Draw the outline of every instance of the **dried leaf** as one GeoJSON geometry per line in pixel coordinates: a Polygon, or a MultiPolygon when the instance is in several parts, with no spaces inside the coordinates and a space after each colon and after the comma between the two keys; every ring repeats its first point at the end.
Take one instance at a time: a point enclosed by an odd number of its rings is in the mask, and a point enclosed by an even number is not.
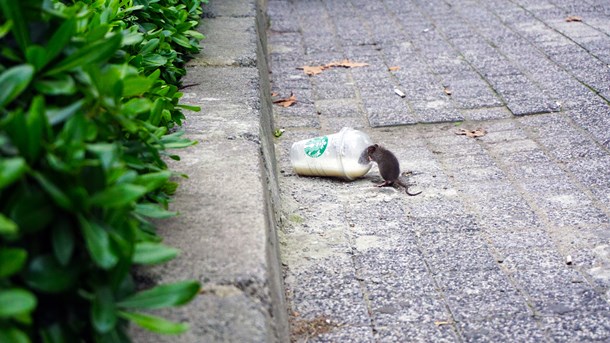
{"type": "Polygon", "coordinates": [[[436,326],[449,325],[453,324],[453,322],[449,320],[447,321],[435,321],[434,323],[436,326]]]}
{"type": "Polygon", "coordinates": [[[454,134],[458,135],[465,135],[470,138],[475,138],[483,136],[487,133],[487,131],[481,128],[474,130],[460,129],[460,130],[454,134]]]}
{"type": "Polygon", "coordinates": [[[289,98],[281,99],[273,101],[273,103],[284,107],[288,107],[294,104],[297,100],[295,95],[291,92],[291,96],[289,98]]]}
{"type": "Polygon", "coordinates": [[[582,17],[573,15],[572,16],[568,16],[565,20],[567,22],[580,22],[582,21],[582,17]]]}
{"type": "Polygon", "coordinates": [[[347,68],[362,67],[370,65],[367,63],[357,62],[353,62],[348,59],[345,59],[341,61],[332,62],[328,64],[326,64],[326,67],[342,67],[347,68]]]}
{"type": "Polygon", "coordinates": [[[400,70],[400,66],[391,66],[393,67],[389,67],[389,71],[396,71],[400,70]]]}
{"type": "Polygon", "coordinates": [[[444,89],[444,93],[449,96],[453,95],[452,94],[452,90],[447,86],[445,86],[444,89]]]}
{"type": "Polygon", "coordinates": [[[326,66],[304,66],[297,69],[302,69],[306,75],[310,75],[310,76],[319,74],[326,69],[328,69],[328,67],[326,66]]]}
{"type": "Polygon", "coordinates": [[[271,95],[273,97],[275,97],[279,95],[278,93],[274,92],[272,92],[271,95]]]}

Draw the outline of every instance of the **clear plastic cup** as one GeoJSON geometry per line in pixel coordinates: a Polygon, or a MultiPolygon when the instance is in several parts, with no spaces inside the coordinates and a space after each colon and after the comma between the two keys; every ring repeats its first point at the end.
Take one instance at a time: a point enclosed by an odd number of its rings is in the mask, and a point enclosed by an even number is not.
{"type": "Polygon", "coordinates": [[[370,170],[372,164],[369,162],[362,164],[358,161],[364,149],[373,144],[370,138],[363,132],[346,127],[344,127],[340,132],[333,134],[300,141],[293,143],[290,153],[290,158],[292,166],[295,172],[300,175],[339,177],[351,180],[364,175],[370,170]]]}

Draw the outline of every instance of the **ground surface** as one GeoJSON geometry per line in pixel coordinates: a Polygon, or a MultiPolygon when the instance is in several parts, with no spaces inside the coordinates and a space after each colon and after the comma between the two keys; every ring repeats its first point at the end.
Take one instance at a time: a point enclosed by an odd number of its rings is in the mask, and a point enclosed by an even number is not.
{"type": "Polygon", "coordinates": [[[368,0],[287,1],[269,0],[269,55],[273,90],[279,99],[294,94],[298,102],[287,108],[275,106],[275,127],[287,130],[276,142],[282,198],[281,253],[294,340],[312,342],[571,342],[610,341],[610,105],[610,2],[603,0],[506,1],[368,0]],[[344,125],[360,129],[395,153],[421,195],[412,198],[392,188],[376,189],[371,182],[379,180],[377,168],[357,181],[296,176],[287,157],[292,142],[339,131],[344,125]],[[297,67],[322,65],[347,59],[369,65],[351,68],[332,67],[310,77],[297,67]],[[486,134],[478,139],[455,134],[458,129],[486,129],[486,134]],[[406,94],[403,99],[394,92],[396,88],[406,94]]]}

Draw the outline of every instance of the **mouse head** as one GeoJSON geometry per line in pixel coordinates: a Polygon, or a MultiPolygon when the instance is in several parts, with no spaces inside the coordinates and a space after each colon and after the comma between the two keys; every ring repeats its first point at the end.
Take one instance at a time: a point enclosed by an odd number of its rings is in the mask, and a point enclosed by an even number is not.
{"type": "Polygon", "coordinates": [[[373,154],[376,152],[379,147],[379,145],[377,144],[376,144],[369,146],[366,150],[366,154],[368,158],[369,161],[373,161],[373,154]]]}
{"type": "Polygon", "coordinates": [[[367,149],[367,154],[370,155],[374,153],[377,149],[380,146],[377,144],[376,144],[369,146],[367,149]]]}

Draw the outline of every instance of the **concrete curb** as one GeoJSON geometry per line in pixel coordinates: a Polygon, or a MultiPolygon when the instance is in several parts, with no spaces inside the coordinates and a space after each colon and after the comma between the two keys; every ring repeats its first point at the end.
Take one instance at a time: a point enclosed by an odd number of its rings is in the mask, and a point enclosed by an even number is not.
{"type": "Polygon", "coordinates": [[[202,43],[203,51],[188,63],[184,85],[192,85],[184,90],[183,103],[201,106],[201,113],[188,113],[184,126],[187,136],[200,142],[195,146],[179,152],[182,161],[171,163],[170,169],[189,175],[189,179],[182,179],[172,206],[181,216],[159,224],[160,234],[167,244],[182,249],[182,255],[165,265],[140,271],[138,282],[146,286],[187,279],[197,279],[203,283],[202,293],[189,305],[159,313],[172,320],[189,322],[191,330],[180,337],[158,336],[133,327],[134,342],[283,342],[288,340],[288,327],[275,227],[279,198],[272,130],[272,114],[266,55],[266,0],[250,0],[230,1],[212,0],[204,8],[204,18],[199,30],[207,37],[202,43]]]}

